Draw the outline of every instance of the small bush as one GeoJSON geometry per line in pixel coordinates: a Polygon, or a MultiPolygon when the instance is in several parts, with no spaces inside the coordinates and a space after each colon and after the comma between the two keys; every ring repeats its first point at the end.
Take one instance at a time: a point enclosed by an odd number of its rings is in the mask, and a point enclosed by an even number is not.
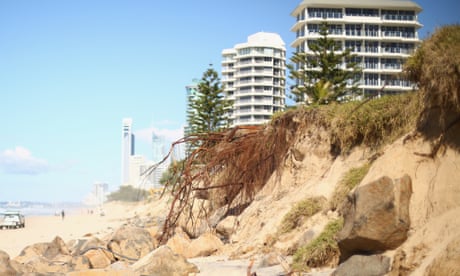
{"type": "MultiPolygon", "coordinates": [[[[425,109],[436,108],[440,108],[442,112],[446,113],[451,112],[460,113],[460,24],[444,26],[436,30],[436,32],[423,42],[419,50],[412,56],[409,59],[404,66],[404,71],[410,80],[417,83],[421,92],[425,109]]],[[[442,115],[438,120],[442,124],[446,124],[442,115]]]]}
{"type": "Polygon", "coordinates": [[[121,186],[118,191],[112,192],[112,193],[108,195],[108,200],[111,201],[117,201],[134,202],[141,201],[145,199],[147,197],[148,193],[146,190],[140,189],[135,188],[131,186],[121,186]]]}
{"type": "Polygon", "coordinates": [[[331,137],[331,141],[335,148],[337,154],[346,153],[355,146],[360,145],[366,146],[375,150],[384,145],[393,142],[404,134],[414,129],[417,118],[420,111],[420,101],[418,93],[405,93],[405,94],[390,96],[385,96],[379,99],[373,99],[366,102],[352,102],[341,104],[336,104],[325,107],[324,112],[326,112],[330,126],[331,137]]]}
{"type": "Polygon", "coordinates": [[[332,263],[338,262],[340,253],[339,250],[338,245],[335,239],[336,234],[343,228],[343,219],[339,218],[328,223],[321,234],[315,239],[305,246],[298,249],[294,256],[292,267],[294,271],[309,271],[313,267],[320,267],[332,263]]]}
{"type": "Polygon", "coordinates": [[[311,198],[308,198],[297,203],[284,217],[278,230],[278,234],[284,234],[289,232],[300,225],[306,219],[310,217],[318,212],[322,210],[325,202],[326,201],[324,197],[315,197],[311,198]]]}
{"type": "Polygon", "coordinates": [[[332,197],[329,204],[329,208],[332,210],[336,210],[340,203],[344,200],[346,196],[353,188],[357,186],[368,173],[370,167],[370,163],[367,163],[360,167],[350,169],[344,176],[338,184],[337,184],[332,197]]]}

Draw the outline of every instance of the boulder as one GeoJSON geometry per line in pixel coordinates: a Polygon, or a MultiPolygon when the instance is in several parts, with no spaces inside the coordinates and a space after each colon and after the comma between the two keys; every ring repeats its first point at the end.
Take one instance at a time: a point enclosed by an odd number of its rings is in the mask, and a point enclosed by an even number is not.
{"type": "Polygon", "coordinates": [[[18,273],[11,264],[9,255],[5,252],[1,250],[0,251],[0,275],[10,276],[14,276],[18,274],[18,273]]]}
{"type": "Polygon", "coordinates": [[[45,258],[50,260],[59,255],[71,255],[66,245],[60,236],[56,236],[51,242],[39,243],[34,244],[26,247],[21,251],[20,255],[14,259],[20,263],[27,263],[31,259],[35,258],[37,256],[41,256],[45,258]]]}
{"type": "Polygon", "coordinates": [[[188,251],[188,255],[184,256],[188,258],[200,257],[204,257],[209,256],[220,250],[224,245],[223,243],[217,236],[210,232],[207,232],[202,235],[196,239],[192,240],[188,251]]]}
{"type": "Polygon", "coordinates": [[[145,228],[150,234],[151,235],[154,246],[154,248],[157,248],[159,244],[159,242],[158,242],[161,236],[161,230],[159,226],[153,226],[145,228]]]}
{"type": "Polygon", "coordinates": [[[176,232],[173,237],[172,237],[168,240],[166,244],[171,250],[177,254],[184,256],[188,256],[191,254],[189,253],[191,241],[190,239],[185,232],[181,231],[176,231],[176,232]]]}
{"type": "Polygon", "coordinates": [[[198,273],[199,271],[197,267],[193,264],[189,263],[183,256],[176,254],[167,246],[161,246],[150,253],[132,265],[131,268],[136,272],[142,275],[170,276],[178,276],[189,275],[189,273],[198,273]]]}
{"type": "Polygon", "coordinates": [[[98,249],[92,249],[84,253],[84,256],[88,259],[90,264],[90,268],[105,268],[111,264],[111,260],[108,257],[104,250],[98,249]]]}
{"type": "Polygon", "coordinates": [[[390,258],[382,255],[372,255],[368,256],[360,255],[353,255],[346,261],[339,265],[337,269],[332,273],[332,276],[360,276],[364,275],[369,276],[378,276],[385,275],[389,271],[390,265],[390,258]]]}
{"type": "Polygon", "coordinates": [[[69,271],[87,269],[91,266],[88,260],[85,256],[71,256],[69,250],[64,242],[60,237],[56,237],[53,241],[46,243],[38,243],[28,246],[21,251],[20,255],[14,259],[14,266],[18,268],[21,274],[34,273],[52,273],[56,274],[61,273],[65,273],[69,271]]]}
{"type": "Polygon", "coordinates": [[[92,248],[104,247],[107,245],[103,241],[96,237],[89,237],[91,238],[84,239],[80,239],[72,240],[67,243],[67,246],[71,255],[75,256],[80,255],[84,253],[88,250],[92,248]]]}
{"type": "Polygon", "coordinates": [[[412,192],[412,185],[410,176],[406,175],[401,178],[394,181],[390,178],[385,176],[377,180],[363,186],[359,186],[352,194],[348,196],[346,206],[342,211],[344,215],[344,227],[338,234],[338,243],[341,254],[340,258],[340,262],[344,261],[354,254],[361,254],[366,255],[373,254],[377,254],[386,250],[394,249],[404,242],[407,238],[407,234],[410,227],[409,207],[410,199],[412,192]]]}
{"type": "Polygon", "coordinates": [[[141,258],[146,255],[154,249],[154,243],[153,239],[151,235],[148,231],[143,228],[125,225],[118,229],[114,234],[108,244],[109,249],[115,252],[115,259],[122,259],[122,256],[129,258],[131,260],[136,260],[141,258]]]}
{"type": "Polygon", "coordinates": [[[68,276],[138,276],[141,275],[137,273],[130,269],[117,270],[111,269],[90,269],[92,270],[76,271],[70,272],[65,275],[68,276]]]}
{"type": "Polygon", "coordinates": [[[227,216],[227,217],[218,223],[216,228],[216,232],[222,236],[225,240],[230,240],[231,235],[235,232],[236,228],[237,228],[238,220],[236,216],[227,216]]]}

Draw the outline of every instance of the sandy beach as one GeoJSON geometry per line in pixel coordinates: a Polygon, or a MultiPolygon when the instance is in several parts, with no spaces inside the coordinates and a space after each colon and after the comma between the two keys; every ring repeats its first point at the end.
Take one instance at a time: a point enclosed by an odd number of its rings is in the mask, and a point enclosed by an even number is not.
{"type": "Polygon", "coordinates": [[[104,206],[105,215],[101,216],[95,213],[89,215],[87,209],[83,209],[79,211],[74,211],[66,215],[64,219],[59,216],[26,216],[26,228],[16,229],[8,229],[0,230],[0,249],[9,254],[11,258],[17,257],[26,246],[36,243],[53,241],[54,237],[59,236],[66,242],[76,238],[80,238],[88,234],[101,238],[111,233],[120,226],[128,219],[134,216],[136,211],[136,205],[132,204],[109,203],[104,206]]]}

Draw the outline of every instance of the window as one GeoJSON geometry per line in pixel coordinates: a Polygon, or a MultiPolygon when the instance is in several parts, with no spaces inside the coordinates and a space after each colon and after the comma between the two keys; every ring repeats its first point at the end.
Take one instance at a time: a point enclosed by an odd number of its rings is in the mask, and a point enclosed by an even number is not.
{"type": "Polygon", "coordinates": [[[366,73],[364,76],[364,81],[365,85],[370,85],[375,86],[379,85],[378,82],[378,74],[370,74],[366,73]]]}
{"type": "Polygon", "coordinates": [[[308,17],[313,18],[342,18],[342,9],[322,8],[309,8],[307,9],[308,15],[308,17]]]}
{"type": "Polygon", "coordinates": [[[315,34],[319,33],[319,25],[317,24],[309,24],[307,25],[308,33],[311,34],[315,34]]]}
{"type": "Polygon", "coordinates": [[[379,15],[378,9],[369,9],[351,8],[346,8],[345,11],[346,16],[359,16],[374,17],[378,17],[379,15]]]}
{"type": "Polygon", "coordinates": [[[393,75],[388,75],[384,74],[381,76],[382,84],[384,84],[386,86],[400,86],[400,79],[398,77],[393,75]]]}
{"type": "Polygon", "coordinates": [[[381,63],[382,69],[388,69],[397,70],[402,68],[402,63],[400,59],[384,58],[382,58],[381,63]]]}
{"type": "Polygon", "coordinates": [[[245,48],[241,49],[238,51],[239,55],[246,55],[250,54],[251,50],[251,48],[245,48]]]}
{"type": "Polygon", "coordinates": [[[365,44],[365,52],[372,53],[378,53],[378,51],[379,43],[375,41],[366,41],[365,44]]]}
{"type": "Polygon", "coordinates": [[[355,52],[361,52],[361,50],[362,42],[360,41],[351,40],[349,41],[345,41],[345,48],[350,49],[350,51],[355,52]]]}
{"type": "Polygon", "coordinates": [[[328,33],[332,35],[342,35],[343,30],[342,29],[342,25],[329,25],[328,33]]]}
{"type": "Polygon", "coordinates": [[[399,27],[389,26],[382,26],[382,34],[387,37],[400,37],[401,35],[400,29],[399,27]]]}
{"type": "Polygon", "coordinates": [[[361,30],[362,26],[359,24],[347,24],[345,25],[346,35],[349,36],[361,36],[361,30]]]}
{"type": "Polygon", "coordinates": [[[377,37],[378,35],[379,30],[379,26],[377,25],[372,25],[366,24],[365,27],[365,36],[377,37]]]}
{"type": "Polygon", "coordinates": [[[368,69],[378,69],[378,58],[370,57],[366,57],[365,60],[365,68],[368,69]]]}
{"type": "Polygon", "coordinates": [[[409,21],[411,21],[415,20],[415,13],[414,11],[396,10],[382,10],[382,19],[387,20],[409,21]]]}

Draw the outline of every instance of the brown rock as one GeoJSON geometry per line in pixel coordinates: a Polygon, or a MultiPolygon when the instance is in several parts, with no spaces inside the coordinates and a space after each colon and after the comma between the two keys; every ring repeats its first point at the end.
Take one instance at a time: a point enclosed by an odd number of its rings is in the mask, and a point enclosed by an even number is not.
{"type": "Polygon", "coordinates": [[[10,276],[14,276],[17,275],[18,272],[14,269],[10,262],[10,258],[8,254],[5,252],[0,250],[0,275],[10,276]]]}
{"type": "Polygon", "coordinates": [[[28,246],[21,251],[20,255],[14,259],[20,263],[27,263],[29,259],[34,258],[37,256],[41,256],[47,259],[52,259],[60,254],[65,255],[69,255],[70,253],[66,245],[60,236],[56,236],[51,242],[43,243],[38,243],[28,246]]]}
{"type": "Polygon", "coordinates": [[[92,270],[76,271],[70,272],[65,275],[68,276],[137,276],[141,274],[137,273],[130,269],[119,270],[107,269],[90,269],[92,270]]]}
{"type": "Polygon", "coordinates": [[[226,240],[230,240],[231,235],[235,232],[237,225],[237,217],[235,216],[227,216],[226,218],[219,222],[216,228],[217,233],[223,236],[226,240]]]}
{"type": "Polygon", "coordinates": [[[224,246],[223,242],[215,235],[209,232],[208,232],[195,239],[191,241],[188,253],[185,257],[189,258],[210,256],[219,250],[224,246]]]}
{"type": "MultiPolygon", "coordinates": [[[[114,234],[111,240],[108,245],[110,249],[117,253],[118,253],[131,259],[137,259],[141,258],[146,255],[154,249],[154,242],[149,232],[143,228],[136,227],[130,226],[121,226],[114,234]],[[118,244],[118,248],[116,245],[113,244],[118,244]]],[[[120,259],[119,255],[115,254],[115,259],[120,259]]]]}
{"type": "Polygon", "coordinates": [[[87,258],[88,258],[90,264],[90,268],[104,268],[110,265],[111,261],[107,256],[104,251],[105,250],[97,249],[93,249],[95,250],[90,250],[83,254],[87,258]]]}
{"type": "Polygon", "coordinates": [[[360,276],[364,275],[371,276],[376,276],[385,275],[389,271],[390,265],[390,258],[382,255],[374,255],[368,256],[358,255],[354,255],[347,260],[338,267],[332,274],[332,276],[360,276]]]}
{"type": "Polygon", "coordinates": [[[169,247],[165,246],[161,246],[155,250],[151,252],[135,263],[131,266],[134,271],[143,275],[170,276],[178,276],[189,275],[189,273],[195,273],[199,272],[198,268],[193,264],[189,263],[184,257],[174,253],[169,247]]]}
{"type": "Polygon", "coordinates": [[[191,241],[189,237],[183,232],[177,231],[175,235],[168,240],[166,245],[174,252],[177,254],[184,256],[189,256],[190,254],[190,247],[191,241]]]}
{"type": "Polygon", "coordinates": [[[410,226],[409,207],[410,199],[412,192],[412,186],[410,177],[406,175],[400,179],[394,181],[385,176],[371,183],[358,187],[348,199],[347,208],[343,211],[345,220],[343,229],[338,235],[338,244],[340,249],[342,262],[354,254],[358,254],[363,253],[367,255],[373,253],[378,253],[390,249],[394,249],[407,239],[407,233],[410,226]]]}

